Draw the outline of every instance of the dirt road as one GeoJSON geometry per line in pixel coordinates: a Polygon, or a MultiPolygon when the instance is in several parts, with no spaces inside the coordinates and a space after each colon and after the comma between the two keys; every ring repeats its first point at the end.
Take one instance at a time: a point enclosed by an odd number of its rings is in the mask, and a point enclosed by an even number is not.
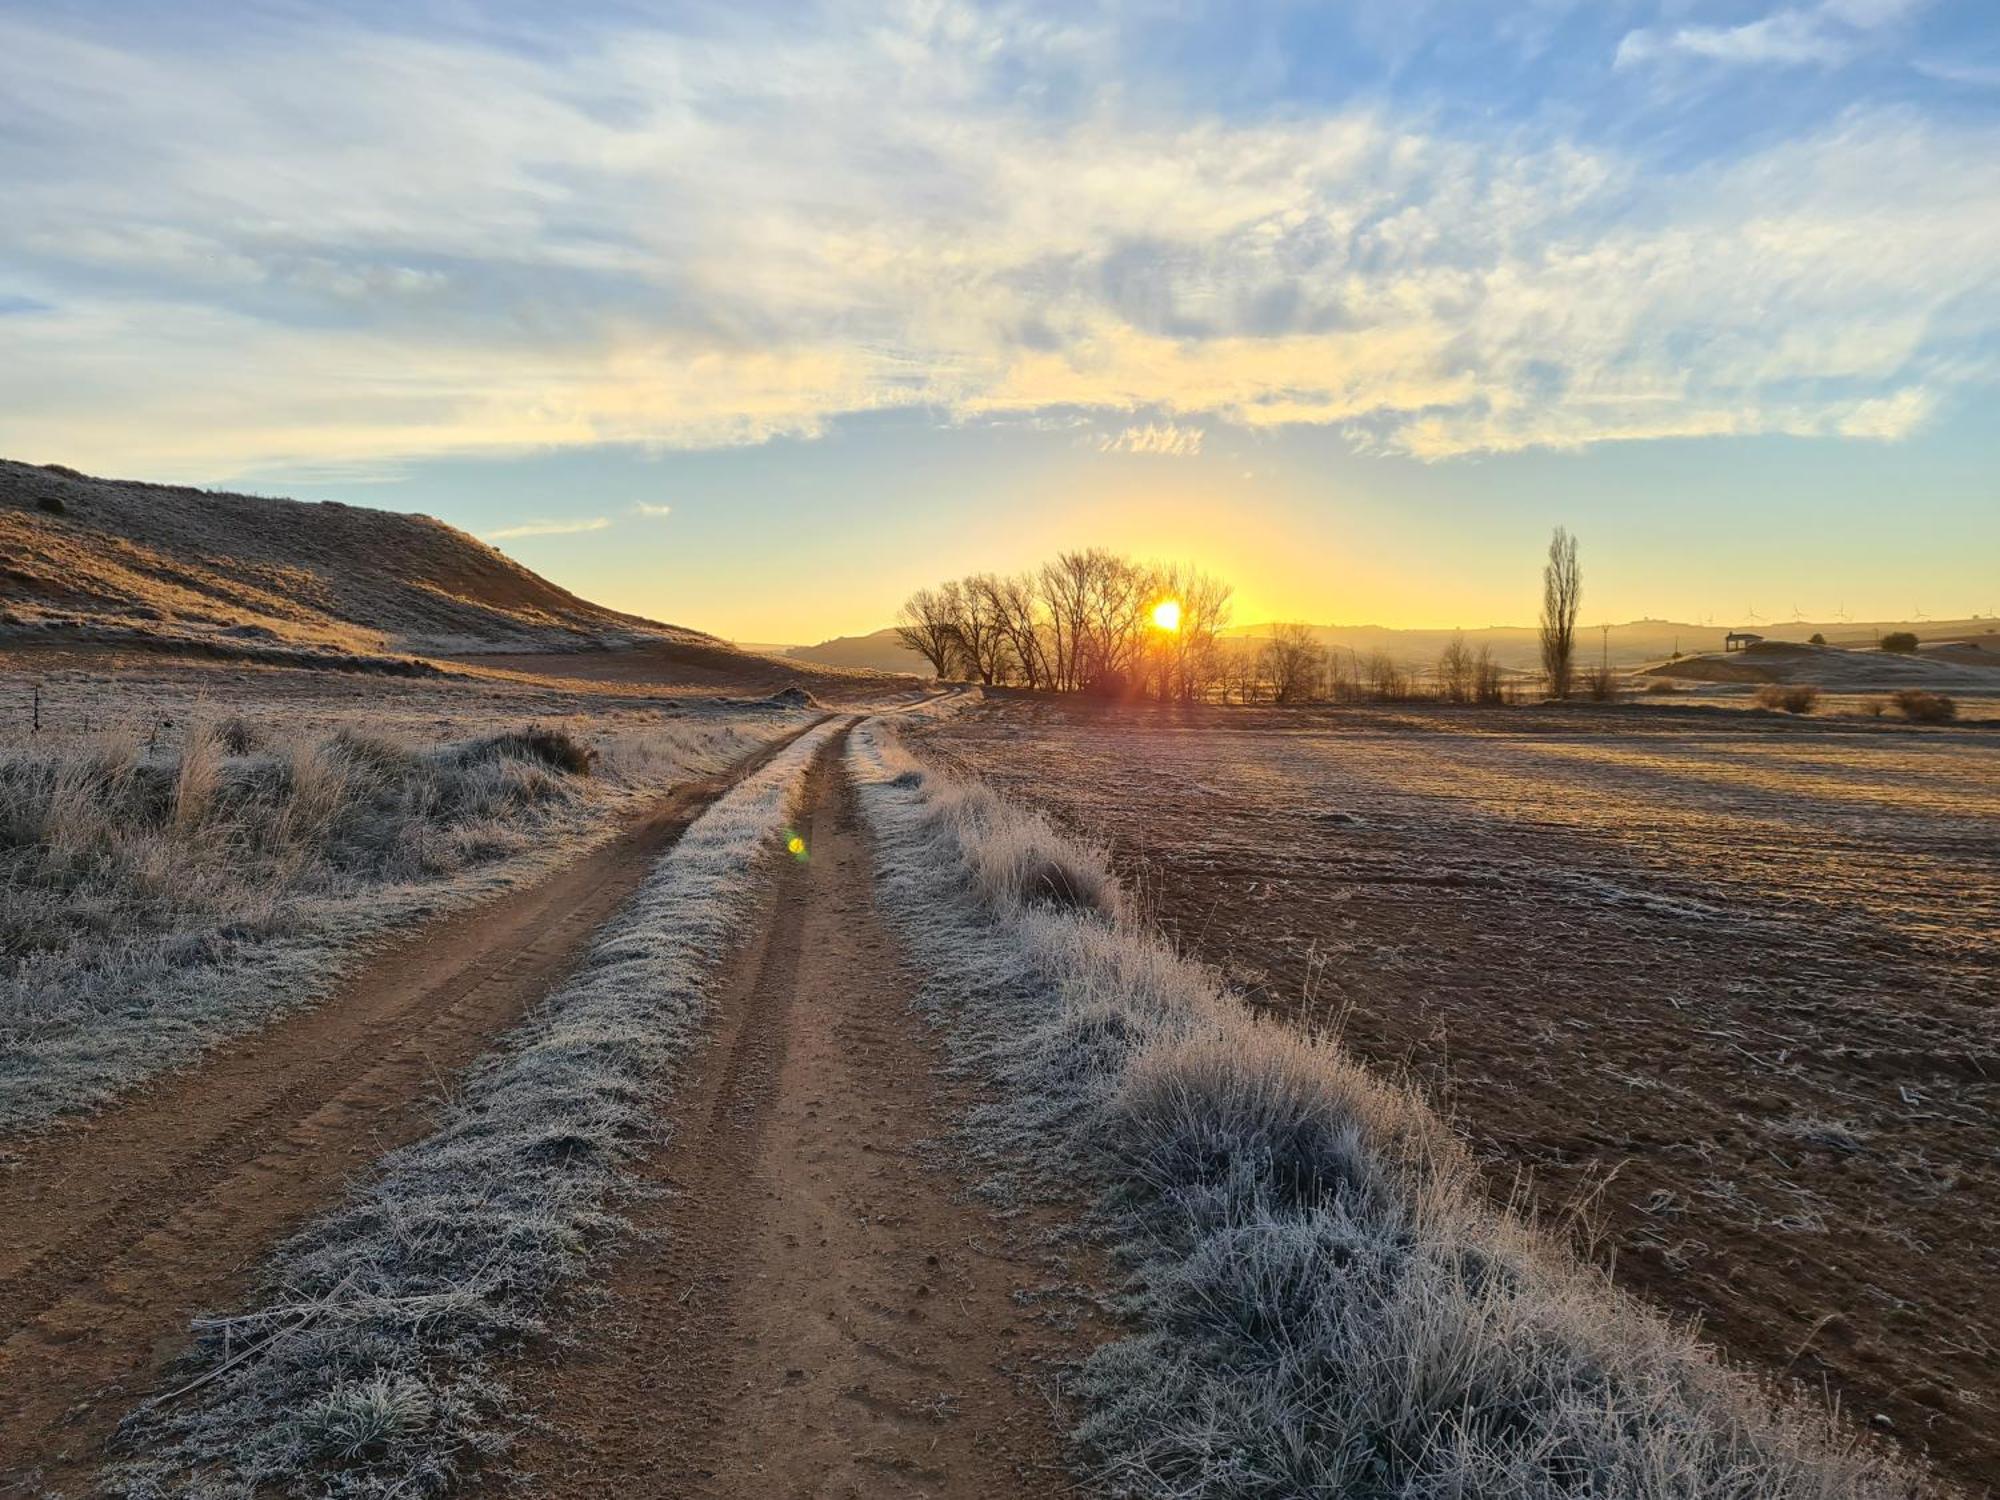
{"type": "Polygon", "coordinates": [[[39,1483],[66,1487],[86,1481],[111,1426],[149,1386],[161,1360],[178,1350],[190,1315],[239,1296],[266,1249],[339,1193],[348,1178],[426,1129],[435,1091],[555,985],[664,852],[710,801],[781,748],[774,743],[723,773],[681,786],[627,832],[539,884],[421,928],[382,952],[328,1001],[229,1046],[95,1119],[8,1146],[0,1161],[0,1495],[39,1483]]]}
{"type": "Polygon", "coordinates": [[[787,867],[755,946],[738,959],[702,1069],[683,1094],[673,1137],[646,1174],[664,1193],[634,1209],[646,1232],[615,1264],[605,1313],[541,1379],[540,1404],[554,1431],[515,1456],[537,1496],[595,1498],[609,1494],[727,1497],[1052,1496],[1068,1490],[1055,1424],[1036,1387],[1071,1340],[1013,1294],[1055,1279],[1049,1267],[1001,1242],[993,1223],[929,1151],[951,1105],[931,1072],[936,1060],[874,906],[868,856],[834,744],[813,771],[805,862],[787,867]]]}

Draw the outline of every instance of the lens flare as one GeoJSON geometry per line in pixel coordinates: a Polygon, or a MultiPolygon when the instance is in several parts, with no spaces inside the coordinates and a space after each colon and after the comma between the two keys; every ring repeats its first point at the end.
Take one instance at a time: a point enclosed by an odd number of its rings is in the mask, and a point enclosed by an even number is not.
{"type": "Polygon", "coordinates": [[[1152,620],[1154,625],[1163,631],[1172,632],[1178,631],[1181,623],[1181,605],[1177,600],[1169,599],[1157,603],[1152,612],[1152,620]]]}

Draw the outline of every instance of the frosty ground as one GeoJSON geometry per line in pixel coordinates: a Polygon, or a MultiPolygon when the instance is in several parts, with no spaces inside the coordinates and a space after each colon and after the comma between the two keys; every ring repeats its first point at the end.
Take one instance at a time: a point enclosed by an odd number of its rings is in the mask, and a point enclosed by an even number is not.
{"type": "Polygon", "coordinates": [[[1576,1211],[1578,1231],[1620,1278],[1671,1312],[1696,1316],[1736,1359],[1829,1388],[1859,1422],[1977,1484],[1994,1481],[1997,1325],[1992,1311],[1996,1056],[1989,1021],[2000,965],[2000,747],[1986,733],[1821,726],[1680,711],[1091,711],[1015,701],[939,723],[927,746],[1116,849],[1118,864],[1183,948],[1218,965],[1262,1007],[1336,1026],[1360,1057],[1412,1077],[1448,1106],[1503,1197],[1524,1181],[1547,1215],[1576,1211]]]}

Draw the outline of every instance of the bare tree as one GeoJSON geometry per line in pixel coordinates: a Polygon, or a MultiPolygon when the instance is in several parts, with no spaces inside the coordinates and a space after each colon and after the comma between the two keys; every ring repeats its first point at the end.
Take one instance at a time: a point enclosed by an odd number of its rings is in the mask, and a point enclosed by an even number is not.
{"type": "Polygon", "coordinates": [[[1558,699],[1570,697],[1574,668],[1575,628],[1581,593],[1576,541],[1563,527],[1557,527],[1553,534],[1544,571],[1544,596],[1540,626],[1541,659],[1550,695],[1558,699]]]}
{"type": "Polygon", "coordinates": [[[993,685],[1005,677],[1010,655],[1009,641],[1002,624],[999,598],[1000,582],[988,573],[967,577],[957,588],[961,607],[957,622],[965,663],[982,684],[993,685]]]}
{"type": "Polygon", "coordinates": [[[1053,686],[1060,691],[1077,691],[1082,685],[1080,654],[1086,626],[1088,581],[1093,566],[1091,553],[1067,552],[1040,568],[1036,583],[1048,627],[1047,662],[1053,686]]]}
{"type": "Polygon", "coordinates": [[[1178,628],[1168,634],[1165,666],[1160,695],[1191,699],[1202,697],[1214,675],[1217,663],[1216,644],[1220,630],[1227,623],[1233,590],[1228,584],[1192,568],[1174,567],[1165,573],[1164,590],[1180,607],[1178,628]]]}
{"type": "Polygon", "coordinates": [[[1501,668],[1492,655],[1490,646],[1482,643],[1472,663],[1472,701],[1482,704],[1498,704],[1505,701],[1501,668]]]}
{"type": "Polygon", "coordinates": [[[1462,633],[1456,633],[1440,654],[1436,672],[1437,694],[1441,700],[1452,703],[1467,703],[1473,700],[1475,667],[1473,654],[1466,643],[1462,633]]]}
{"type": "Polygon", "coordinates": [[[1310,626],[1302,624],[1280,624],[1273,626],[1261,652],[1263,674],[1271,684],[1277,703],[1288,704],[1306,701],[1318,694],[1322,654],[1310,626]]]}
{"type": "Polygon", "coordinates": [[[1405,700],[1411,696],[1410,677],[1387,651],[1377,649],[1359,667],[1369,695],[1377,701],[1389,702],[1405,700]]]}
{"type": "Polygon", "coordinates": [[[1115,696],[1131,688],[1148,622],[1145,616],[1159,589],[1153,572],[1100,549],[1084,554],[1083,628],[1078,648],[1079,685],[1082,689],[1115,696]]]}
{"type": "Polygon", "coordinates": [[[958,662],[960,647],[958,619],[961,612],[955,584],[936,589],[924,588],[913,593],[900,609],[895,631],[902,643],[925,659],[939,678],[951,677],[958,662]]]}
{"type": "Polygon", "coordinates": [[[1026,574],[1004,579],[984,578],[983,585],[989,592],[989,606],[1012,659],[1027,687],[1033,689],[1046,685],[1050,678],[1046,636],[1039,618],[1035,578],[1026,574]]]}

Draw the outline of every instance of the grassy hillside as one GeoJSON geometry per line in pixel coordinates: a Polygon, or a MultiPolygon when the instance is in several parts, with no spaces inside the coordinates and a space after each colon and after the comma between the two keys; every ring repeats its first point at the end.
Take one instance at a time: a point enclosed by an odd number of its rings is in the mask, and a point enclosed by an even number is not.
{"type": "Polygon", "coordinates": [[[706,641],[708,637],[605,609],[571,594],[476,539],[428,516],[96,478],[63,468],[0,461],[0,597],[11,625],[68,625],[149,636],[335,649],[346,652],[544,650],[607,645],[644,636],[706,641]]]}

